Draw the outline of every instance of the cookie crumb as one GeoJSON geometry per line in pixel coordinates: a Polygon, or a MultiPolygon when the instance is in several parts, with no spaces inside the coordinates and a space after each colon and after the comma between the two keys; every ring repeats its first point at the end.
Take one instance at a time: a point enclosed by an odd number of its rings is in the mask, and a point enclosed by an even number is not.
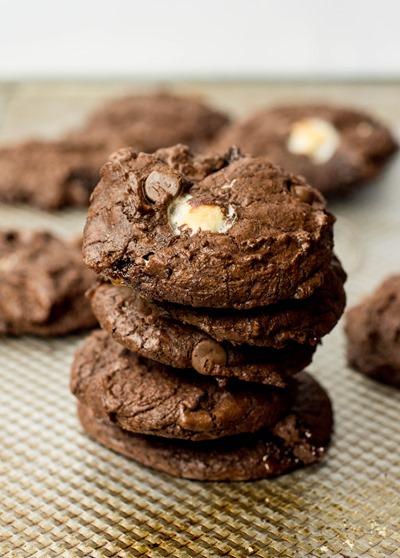
{"type": "Polygon", "coordinates": [[[380,536],[385,537],[387,536],[386,528],[383,528],[379,530],[378,533],[380,536]]]}

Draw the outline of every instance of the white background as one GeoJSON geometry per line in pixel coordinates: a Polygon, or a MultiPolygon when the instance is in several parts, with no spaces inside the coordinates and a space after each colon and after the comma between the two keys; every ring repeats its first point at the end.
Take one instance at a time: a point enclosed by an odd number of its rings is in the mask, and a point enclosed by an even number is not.
{"type": "Polygon", "coordinates": [[[400,0],[263,0],[152,0],[0,0],[0,79],[64,77],[197,78],[375,78],[400,78],[400,0]]]}

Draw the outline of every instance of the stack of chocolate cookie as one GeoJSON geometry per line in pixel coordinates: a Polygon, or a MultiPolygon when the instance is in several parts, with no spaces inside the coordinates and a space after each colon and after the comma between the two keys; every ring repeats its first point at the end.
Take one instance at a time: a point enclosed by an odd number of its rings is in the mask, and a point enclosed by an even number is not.
{"type": "Polygon", "coordinates": [[[242,157],[235,148],[223,156],[192,156],[187,147],[179,145],[150,154],[137,153],[128,148],[116,152],[102,170],[102,178],[92,197],[85,230],[83,252],[86,263],[102,277],[91,293],[92,307],[103,329],[92,334],[77,353],[72,369],[71,389],[79,401],[79,418],[88,433],[105,445],[140,462],[178,476],[204,480],[241,480],[273,476],[319,460],[326,451],[332,428],[332,411],[329,399],[323,388],[302,369],[309,363],[320,339],[332,329],[345,308],[344,273],[333,253],[333,217],[327,210],[322,196],[301,178],[288,174],[263,158],[242,157]]]}

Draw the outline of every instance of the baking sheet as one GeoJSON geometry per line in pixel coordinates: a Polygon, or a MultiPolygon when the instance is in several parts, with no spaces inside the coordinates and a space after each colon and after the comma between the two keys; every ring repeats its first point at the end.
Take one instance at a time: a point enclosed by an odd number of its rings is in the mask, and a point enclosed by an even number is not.
{"type": "MultiPolygon", "coordinates": [[[[229,483],[204,483],[177,479],[143,467],[98,445],[84,434],[76,418],[76,403],[69,391],[69,370],[75,349],[82,341],[83,335],[43,340],[32,337],[0,339],[0,557],[126,557],[130,556],[217,557],[221,556],[368,557],[400,556],[400,392],[362,377],[346,367],[344,338],[341,322],[319,349],[309,369],[328,390],[333,400],[336,416],[335,436],[324,463],[272,480],[229,483]]],[[[336,228],[336,250],[349,274],[347,289],[350,306],[377,285],[390,272],[400,272],[400,160],[399,156],[382,179],[331,207],[338,217],[336,228]]],[[[146,84],[116,83],[31,83],[0,85],[0,139],[4,142],[35,133],[50,137],[77,122],[91,108],[105,98],[130,90],[147,89],[146,84]]],[[[400,84],[384,85],[178,84],[173,87],[180,92],[201,95],[241,116],[257,106],[284,99],[325,98],[364,106],[387,118],[400,136],[400,84]]],[[[66,238],[82,231],[84,212],[71,209],[52,215],[21,206],[0,206],[0,226],[47,228],[66,238]]]]}

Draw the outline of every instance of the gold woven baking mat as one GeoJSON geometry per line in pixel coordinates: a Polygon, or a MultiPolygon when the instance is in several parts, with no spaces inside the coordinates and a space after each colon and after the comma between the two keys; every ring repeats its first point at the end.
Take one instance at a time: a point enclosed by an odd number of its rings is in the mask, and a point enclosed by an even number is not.
{"type": "MultiPolygon", "coordinates": [[[[400,392],[364,378],[346,367],[344,335],[340,324],[319,349],[310,370],[328,390],[333,400],[336,414],[335,436],[324,463],[272,480],[230,483],[203,483],[178,479],[145,468],[100,446],[85,435],[77,421],[75,401],[69,393],[69,370],[75,348],[82,342],[83,336],[41,340],[32,337],[0,338],[0,556],[9,558],[36,557],[219,557],[372,557],[400,556],[400,392]]],[[[389,272],[400,271],[400,163],[399,159],[380,182],[333,206],[338,218],[336,230],[337,251],[350,275],[347,287],[350,305],[378,284],[389,272]]],[[[69,211],[49,215],[26,208],[0,206],[0,226],[48,228],[63,236],[73,236],[81,231],[84,218],[83,212],[69,211]]],[[[50,90],[55,100],[71,98],[71,90],[64,84],[50,90]]],[[[44,84],[20,93],[21,102],[47,91],[44,84]]],[[[259,87],[250,94],[261,103],[273,86],[259,87]]],[[[210,94],[222,104],[224,87],[209,87],[210,94]]],[[[250,89],[239,89],[235,98],[238,106],[250,89]]],[[[81,97],[85,102],[87,89],[82,86],[81,97]]],[[[74,90],[77,99],[80,91],[77,85],[74,90]]],[[[379,96],[372,97],[378,107],[379,96]]]]}

